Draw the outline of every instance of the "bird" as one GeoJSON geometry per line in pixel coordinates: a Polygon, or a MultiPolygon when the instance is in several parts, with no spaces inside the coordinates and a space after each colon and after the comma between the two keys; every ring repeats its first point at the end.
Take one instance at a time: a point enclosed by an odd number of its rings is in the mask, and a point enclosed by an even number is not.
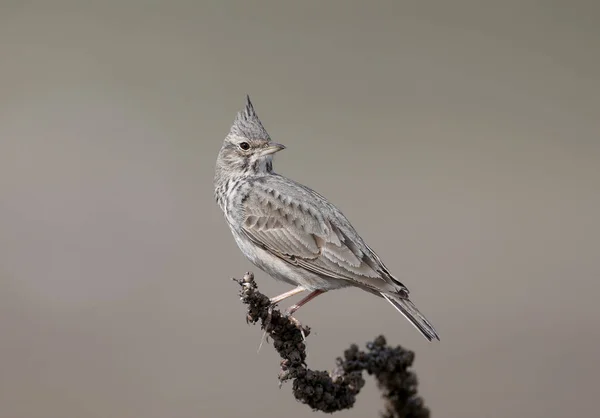
{"type": "Polygon", "coordinates": [[[387,300],[429,341],[441,339],[435,329],[409,298],[409,289],[393,275],[375,252],[361,237],[344,214],[324,197],[308,187],[273,171],[273,156],[287,147],[273,141],[260,120],[247,94],[245,107],[238,112],[219,150],[215,166],[214,183],[214,196],[241,252],[257,267],[275,279],[296,286],[283,294],[270,298],[272,306],[295,295],[309,291],[305,297],[284,312],[291,317],[300,307],[327,291],[350,287],[356,287],[387,300]]]}

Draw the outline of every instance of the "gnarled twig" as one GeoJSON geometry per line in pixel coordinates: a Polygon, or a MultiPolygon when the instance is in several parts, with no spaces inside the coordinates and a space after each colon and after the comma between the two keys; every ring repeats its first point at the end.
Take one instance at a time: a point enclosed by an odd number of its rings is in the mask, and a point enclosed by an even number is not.
{"type": "Polygon", "coordinates": [[[429,411],[424,405],[423,401],[417,394],[417,379],[415,374],[408,370],[414,359],[414,353],[399,346],[394,348],[388,346],[384,337],[380,336],[366,345],[367,351],[363,352],[354,344],[344,352],[343,358],[337,358],[335,369],[331,372],[310,370],[306,364],[306,348],[303,336],[310,334],[310,329],[305,327],[301,330],[299,326],[271,305],[268,297],[259,292],[252,273],[248,271],[241,280],[236,280],[241,286],[240,294],[242,302],[248,306],[247,321],[252,324],[260,321],[262,327],[273,341],[273,345],[282,358],[279,379],[281,383],[293,378],[293,393],[298,400],[314,409],[329,413],[351,408],[355,404],[356,397],[365,383],[362,371],[375,376],[385,402],[385,410],[381,416],[385,418],[429,418],[429,411]]]}

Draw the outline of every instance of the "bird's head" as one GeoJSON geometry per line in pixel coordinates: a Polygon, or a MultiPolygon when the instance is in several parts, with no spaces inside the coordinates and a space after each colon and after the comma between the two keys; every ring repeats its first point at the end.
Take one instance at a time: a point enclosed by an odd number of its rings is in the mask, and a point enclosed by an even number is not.
{"type": "Polygon", "coordinates": [[[223,143],[217,159],[217,170],[230,175],[252,175],[272,172],[272,158],[273,154],[284,149],[283,145],[273,142],[257,116],[249,97],[247,96],[246,107],[238,113],[230,130],[223,143]]]}

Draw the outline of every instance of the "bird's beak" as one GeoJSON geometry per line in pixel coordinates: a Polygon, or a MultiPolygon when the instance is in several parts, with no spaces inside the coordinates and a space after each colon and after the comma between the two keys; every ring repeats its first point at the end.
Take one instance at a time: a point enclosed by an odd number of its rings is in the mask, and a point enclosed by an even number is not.
{"type": "Polygon", "coordinates": [[[264,156],[273,154],[282,150],[286,148],[284,145],[277,143],[273,142],[269,142],[266,148],[262,150],[261,154],[264,156]]]}

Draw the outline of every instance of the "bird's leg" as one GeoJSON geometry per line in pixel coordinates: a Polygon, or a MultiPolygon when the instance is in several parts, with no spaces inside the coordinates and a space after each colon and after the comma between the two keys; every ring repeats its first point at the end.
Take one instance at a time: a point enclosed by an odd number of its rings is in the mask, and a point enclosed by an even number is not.
{"type": "Polygon", "coordinates": [[[315,298],[321,294],[327,292],[324,290],[315,290],[308,295],[304,298],[300,300],[297,304],[293,305],[286,309],[285,314],[300,330],[302,334],[303,340],[306,340],[306,338],[302,325],[299,320],[298,320],[292,316],[300,307],[304,305],[311,300],[315,298]]]}
{"type": "Polygon", "coordinates": [[[304,287],[300,286],[297,287],[280,295],[270,298],[270,302],[272,306],[280,302],[306,290],[304,287]]]}
{"type": "Polygon", "coordinates": [[[307,290],[303,288],[303,287],[299,286],[297,287],[277,296],[270,298],[270,305],[268,309],[268,314],[264,324],[264,330],[257,352],[259,352],[263,344],[267,338],[267,330],[269,323],[270,325],[272,311],[273,307],[278,303],[297,294],[307,290]]]}
{"type": "Polygon", "coordinates": [[[318,296],[326,292],[325,290],[315,290],[308,295],[304,298],[300,300],[297,304],[290,306],[285,312],[286,315],[289,316],[293,315],[299,308],[318,296]]]}

